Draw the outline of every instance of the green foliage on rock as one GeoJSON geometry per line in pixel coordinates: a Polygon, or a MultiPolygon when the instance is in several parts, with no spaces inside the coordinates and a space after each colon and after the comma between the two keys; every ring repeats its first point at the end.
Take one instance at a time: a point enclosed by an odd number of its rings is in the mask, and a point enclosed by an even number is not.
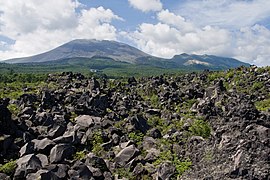
{"type": "Polygon", "coordinates": [[[76,160],[82,160],[86,158],[86,153],[88,153],[84,150],[82,151],[78,151],[73,155],[73,159],[76,160]]]}
{"type": "Polygon", "coordinates": [[[189,127],[189,131],[194,135],[200,136],[204,138],[208,138],[209,137],[211,133],[211,129],[209,124],[206,122],[202,120],[195,120],[191,126],[189,127]]]}
{"type": "Polygon", "coordinates": [[[256,108],[261,111],[266,111],[270,109],[270,99],[266,99],[262,101],[257,101],[255,104],[256,108]]]}
{"type": "Polygon", "coordinates": [[[16,161],[17,160],[12,160],[8,162],[7,163],[1,166],[0,167],[0,172],[10,175],[13,174],[17,166],[16,161]]]}

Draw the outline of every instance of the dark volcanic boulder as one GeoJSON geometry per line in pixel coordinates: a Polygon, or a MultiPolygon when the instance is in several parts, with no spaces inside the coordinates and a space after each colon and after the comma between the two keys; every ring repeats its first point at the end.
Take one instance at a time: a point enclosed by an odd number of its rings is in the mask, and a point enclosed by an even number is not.
{"type": "Polygon", "coordinates": [[[138,115],[134,116],[128,119],[131,125],[133,126],[134,130],[140,131],[141,132],[145,134],[150,127],[149,126],[146,119],[145,119],[141,116],[136,116],[138,115]]]}
{"type": "Polygon", "coordinates": [[[69,144],[58,144],[52,148],[50,154],[50,162],[53,163],[57,163],[63,161],[65,158],[69,158],[74,152],[74,147],[69,144]]]}
{"type": "Polygon", "coordinates": [[[49,155],[50,153],[51,148],[56,145],[55,144],[52,140],[51,140],[47,138],[43,138],[45,139],[39,140],[36,139],[31,141],[34,143],[34,147],[37,152],[40,152],[44,154],[49,155]]]}
{"type": "Polygon", "coordinates": [[[83,128],[88,128],[95,125],[96,124],[100,124],[101,119],[100,117],[96,117],[87,115],[82,115],[78,116],[75,120],[77,125],[78,125],[83,128]]]}
{"type": "Polygon", "coordinates": [[[5,99],[0,99],[0,134],[14,134],[16,132],[16,128],[12,120],[11,119],[11,113],[7,107],[9,103],[10,100],[7,98],[5,99]]]}
{"type": "Polygon", "coordinates": [[[159,166],[158,171],[158,176],[161,180],[165,180],[170,179],[173,174],[174,176],[175,171],[175,167],[170,163],[164,162],[166,163],[163,163],[159,166]]]}
{"type": "Polygon", "coordinates": [[[92,172],[89,169],[84,163],[77,161],[79,162],[76,162],[72,168],[68,172],[68,173],[71,178],[71,179],[75,180],[76,179],[88,180],[92,178],[93,176],[92,172]]]}
{"type": "Polygon", "coordinates": [[[17,160],[17,167],[14,175],[14,179],[22,179],[26,177],[29,173],[33,173],[37,171],[42,168],[42,166],[41,162],[39,158],[33,154],[29,154],[29,155],[24,156],[17,160]]]}
{"type": "Polygon", "coordinates": [[[3,180],[11,180],[11,178],[5,174],[4,173],[0,173],[0,179],[3,180]]]}
{"type": "Polygon", "coordinates": [[[123,167],[125,165],[135,157],[139,154],[139,150],[134,146],[136,145],[131,145],[127,147],[126,147],[123,149],[116,155],[115,160],[116,163],[123,167]]]}
{"type": "Polygon", "coordinates": [[[56,176],[53,172],[48,170],[42,170],[44,169],[40,170],[35,173],[28,174],[26,178],[28,180],[35,180],[33,179],[38,180],[60,180],[60,178],[56,176]]]}

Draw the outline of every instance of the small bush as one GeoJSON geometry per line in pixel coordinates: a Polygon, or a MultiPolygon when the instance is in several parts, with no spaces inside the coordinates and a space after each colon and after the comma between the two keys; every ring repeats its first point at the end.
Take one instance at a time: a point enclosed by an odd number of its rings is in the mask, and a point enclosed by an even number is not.
{"type": "Polygon", "coordinates": [[[256,102],[255,104],[256,108],[260,111],[268,111],[266,110],[270,109],[270,99],[266,99],[266,100],[256,102]]]}
{"type": "Polygon", "coordinates": [[[137,143],[141,143],[143,141],[144,135],[143,133],[137,132],[139,133],[134,132],[130,132],[132,133],[129,133],[128,137],[130,137],[128,138],[136,142],[137,143]]]}
{"type": "Polygon", "coordinates": [[[9,161],[9,162],[5,164],[0,167],[0,172],[4,173],[8,175],[9,175],[13,174],[17,166],[16,161],[17,160],[13,160],[9,161]]]}
{"type": "Polygon", "coordinates": [[[85,159],[86,155],[86,151],[82,150],[84,151],[79,151],[74,154],[73,157],[75,160],[81,160],[85,159]]]}
{"type": "Polygon", "coordinates": [[[211,129],[208,123],[202,120],[195,120],[193,124],[189,127],[189,131],[194,135],[200,136],[204,138],[208,138],[209,137],[211,133],[211,129]]]}

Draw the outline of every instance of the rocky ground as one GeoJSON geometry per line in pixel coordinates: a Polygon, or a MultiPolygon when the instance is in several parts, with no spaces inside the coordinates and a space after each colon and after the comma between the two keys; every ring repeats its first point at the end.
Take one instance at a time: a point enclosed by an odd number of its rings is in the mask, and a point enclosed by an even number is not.
{"type": "Polygon", "coordinates": [[[270,68],[242,67],[224,72],[211,72],[193,73],[176,76],[166,76],[139,78],[129,78],[128,81],[87,78],[80,74],[66,73],[55,75],[49,75],[47,82],[48,86],[39,89],[35,94],[29,93],[24,89],[25,93],[17,99],[0,98],[0,165],[0,179],[119,179],[202,179],[206,180],[223,179],[249,179],[268,180],[270,176],[270,139],[269,135],[270,121],[270,68]]]}

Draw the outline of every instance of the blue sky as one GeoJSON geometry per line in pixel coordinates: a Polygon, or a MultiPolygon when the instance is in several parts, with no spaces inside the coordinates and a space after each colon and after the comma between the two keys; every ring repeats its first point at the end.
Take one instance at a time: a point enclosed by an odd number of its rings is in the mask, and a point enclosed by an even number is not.
{"type": "Polygon", "coordinates": [[[112,1],[106,0],[49,0],[45,1],[39,0],[28,0],[20,1],[12,0],[6,1],[0,0],[0,60],[18,57],[34,55],[40,53],[50,50],[64,43],[79,38],[104,40],[102,39],[121,41],[134,46],[152,55],[168,58],[172,57],[177,54],[185,53],[196,54],[210,54],[236,58],[243,61],[261,66],[270,65],[270,1],[264,0],[116,0],[112,1]]]}

